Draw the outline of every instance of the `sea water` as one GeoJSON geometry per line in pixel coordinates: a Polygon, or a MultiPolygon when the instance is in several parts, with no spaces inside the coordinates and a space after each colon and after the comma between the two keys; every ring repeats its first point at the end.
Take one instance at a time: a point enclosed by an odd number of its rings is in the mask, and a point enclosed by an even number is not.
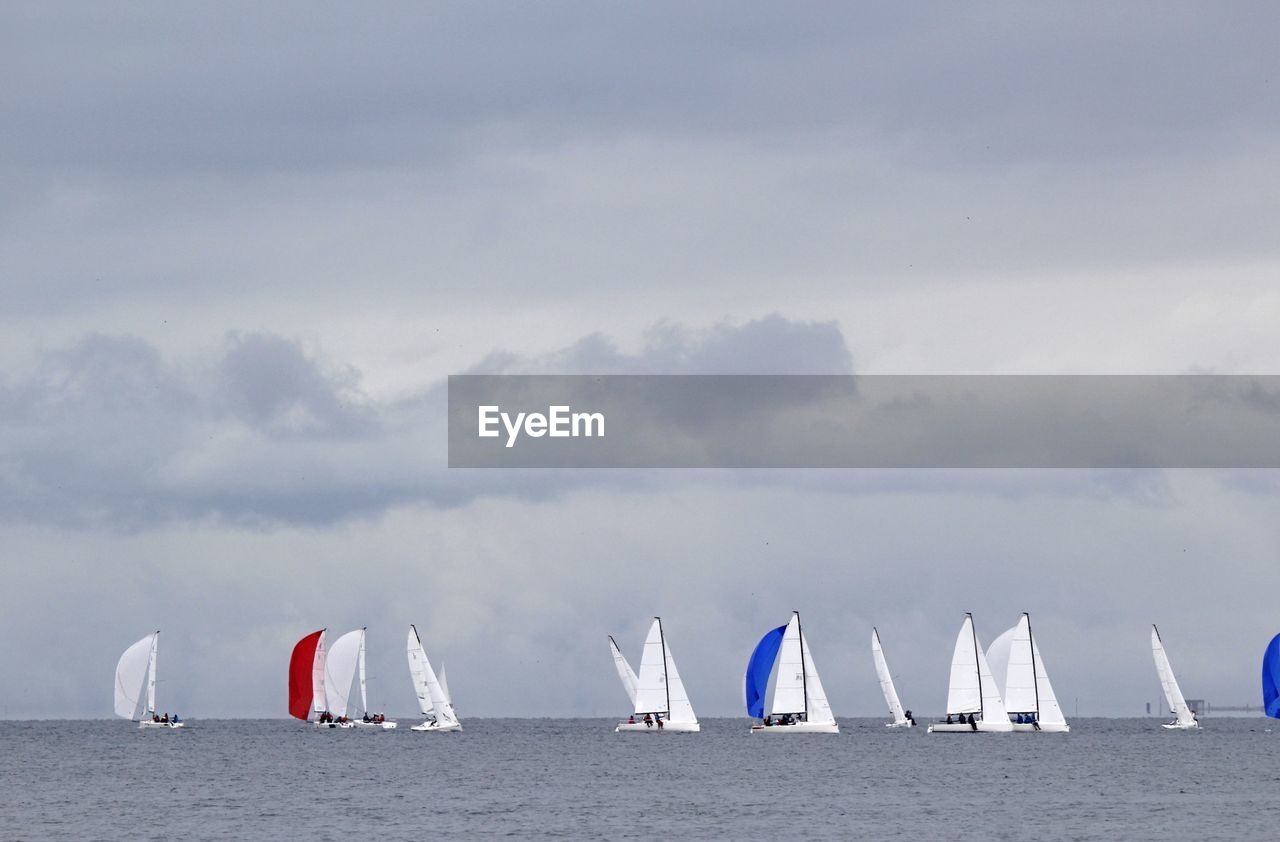
{"type": "Polygon", "coordinates": [[[882,720],[842,720],[840,735],[749,735],[746,719],[705,720],[701,734],[613,734],[613,721],[468,719],[461,734],[422,734],[408,730],[417,720],[402,719],[398,731],[321,729],[294,721],[190,721],[186,730],[142,730],[125,721],[0,722],[0,839],[129,839],[368,840],[476,836],[627,838],[700,837],[927,839],[1259,839],[1280,837],[1280,731],[1263,719],[1209,718],[1200,732],[1165,732],[1156,720],[1077,719],[1070,734],[926,734],[924,729],[885,729],[882,720]]]}

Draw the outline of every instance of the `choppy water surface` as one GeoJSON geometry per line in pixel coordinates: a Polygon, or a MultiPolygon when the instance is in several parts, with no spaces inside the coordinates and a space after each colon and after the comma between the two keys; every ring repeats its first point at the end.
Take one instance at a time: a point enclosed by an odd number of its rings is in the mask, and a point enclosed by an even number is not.
{"type": "Polygon", "coordinates": [[[615,735],[603,720],[468,720],[462,734],[421,734],[408,731],[409,719],[395,732],[322,730],[289,721],[192,721],[184,731],[141,731],[125,721],[0,722],[0,838],[279,839],[422,839],[432,835],[609,837],[710,836],[920,838],[1075,839],[1088,838],[1195,839],[1276,838],[1280,812],[1280,737],[1265,719],[1210,719],[1201,733],[1165,733],[1155,720],[1076,720],[1071,735],[938,735],[885,729],[879,720],[844,720],[840,736],[749,736],[745,720],[708,720],[701,735],[615,735]]]}

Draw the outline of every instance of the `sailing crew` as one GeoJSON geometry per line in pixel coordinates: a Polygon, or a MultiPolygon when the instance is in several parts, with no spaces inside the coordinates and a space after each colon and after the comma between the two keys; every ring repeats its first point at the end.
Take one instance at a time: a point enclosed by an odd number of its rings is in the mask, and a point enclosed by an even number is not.
{"type": "Polygon", "coordinates": [[[973,714],[969,713],[967,721],[973,731],[977,731],[978,730],[976,721],[973,714]]]}
{"type": "Polygon", "coordinates": [[[905,718],[914,726],[916,724],[912,714],[912,710],[907,709],[904,714],[905,718]]]}
{"type": "Polygon", "coordinates": [[[660,714],[656,716],[656,723],[659,730],[663,730],[663,720],[660,714]]]}
{"type": "Polygon", "coordinates": [[[629,716],[628,723],[633,725],[636,724],[634,714],[633,714],[629,716]]]}
{"type": "Polygon", "coordinates": [[[946,720],[946,724],[953,724],[953,720],[952,715],[948,713],[946,720]]]}
{"type": "Polygon", "coordinates": [[[653,727],[653,722],[652,717],[650,713],[646,713],[643,721],[646,727],[653,727]]]}

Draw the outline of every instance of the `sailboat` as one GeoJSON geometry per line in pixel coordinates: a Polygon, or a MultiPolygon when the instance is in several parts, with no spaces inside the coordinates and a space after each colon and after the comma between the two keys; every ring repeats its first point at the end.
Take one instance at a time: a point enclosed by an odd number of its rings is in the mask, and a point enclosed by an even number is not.
{"type": "Polygon", "coordinates": [[[681,733],[699,732],[700,728],[664,633],[661,618],[655,617],[646,638],[638,676],[633,672],[611,636],[609,641],[620,677],[633,705],[633,714],[627,721],[618,723],[614,732],[681,733]]]}
{"type": "Polygon", "coordinates": [[[326,629],[322,629],[305,636],[296,643],[291,654],[288,679],[289,691],[288,707],[291,717],[306,721],[313,709],[316,715],[315,724],[319,726],[330,726],[334,724],[329,721],[325,691],[325,666],[326,658],[325,641],[326,629]]]}
{"type": "Polygon", "coordinates": [[[947,704],[947,721],[929,725],[928,733],[1011,732],[1013,728],[986,658],[977,638],[971,613],[967,612],[955,645],[950,675],[947,704]],[[974,716],[974,725],[967,724],[967,716],[974,716]],[[951,718],[959,716],[961,721],[953,722],[951,718]]]}
{"type": "Polygon", "coordinates": [[[326,703],[328,712],[332,715],[338,727],[351,727],[356,726],[385,729],[394,729],[397,723],[390,721],[374,721],[367,719],[368,712],[366,683],[365,646],[366,628],[343,634],[329,649],[324,667],[326,703]],[[356,719],[363,714],[364,718],[356,719]]]}
{"type": "Polygon", "coordinates": [[[115,674],[114,709],[117,716],[138,721],[140,728],[182,728],[186,724],[176,717],[171,719],[166,715],[162,721],[156,714],[156,697],[158,638],[160,631],[146,636],[126,649],[118,661],[115,674]]]}
{"type": "Polygon", "coordinates": [[[1151,635],[1151,643],[1154,661],[1170,711],[1174,716],[1174,721],[1161,725],[1167,729],[1185,730],[1198,729],[1200,725],[1195,714],[1188,706],[1179,686],[1164,648],[1157,628],[1153,623],[1151,635]]]}
{"type": "Polygon", "coordinates": [[[1031,628],[1029,614],[1023,613],[1017,624],[996,638],[986,652],[986,659],[991,666],[998,686],[1004,685],[1004,701],[1014,732],[1036,732],[1066,733],[1070,730],[1056,698],[1031,628]]]}
{"type": "Polygon", "coordinates": [[[803,635],[799,612],[794,612],[788,624],[767,632],[754,649],[748,664],[745,681],[748,716],[765,721],[751,726],[751,733],[838,733],[839,729],[826,696],[806,639],[803,635]],[[777,664],[771,715],[764,717],[764,703],[770,675],[776,658],[777,664]]]}
{"type": "Polygon", "coordinates": [[[427,658],[415,625],[410,624],[407,640],[407,654],[410,672],[421,711],[429,719],[423,723],[412,727],[413,731],[435,731],[442,732],[461,731],[461,726],[453,707],[447,688],[440,679],[444,673],[438,678],[427,658]]]}
{"type": "Polygon", "coordinates": [[[1264,653],[1262,668],[1262,683],[1263,709],[1267,717],[1280,718],[1280,634],[1276,634],[1268,645],[1264,653]]]}
{"type": "Polygon", "coordinates": [[[907,727],[913,727],[915,722],[909,711],[904,711],[897,692],[883,652],[877,629],[873,627],[871,646],[875,667],[885,700],[894,719],[893,723],[886,723],[886,727],[894,728],[907,727]]]}

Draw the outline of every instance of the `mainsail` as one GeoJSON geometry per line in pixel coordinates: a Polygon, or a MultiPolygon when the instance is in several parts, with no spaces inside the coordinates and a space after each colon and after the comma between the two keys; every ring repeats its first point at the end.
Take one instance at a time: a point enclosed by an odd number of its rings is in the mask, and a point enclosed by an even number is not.
{"type": "Polygon", "coordinates": [[[637,676],[621,652],[614,639],[609,635],[609,645],[618,675],[633,706],[636,705],[638,681],[637,676]]]}
{"type": "Polygon", "coordinates": [[[801,627],[799,614],[795,611],[791,620],[785,628],[779,654],[772,709],[773,715],[804,714],[806,721],[812,724],[829,724],[835,721],[801,627]]]}
{"type": "Polygon", "coordinates": [[[292,651],[289,670],[289,692],[288,707],[290,715],[298,719],[306,720],[312,707],[318,712],[325,710],[324,683],[324,629],[312,633],[299,640],[292,651]]]}
{"type": "Polygon", "coordinates": [[[665,636],[661,620],[655,617],[646,639],[637,680],[634,710],[635,715],[652,714],[661,714],[670,722],[696,723],[696,718],[665,636]]]}
{"type": "Polygon", "coordinates": [[[407,654],[409,666],[421,712],[425,715],[433,716],[438,724],[457,724],[457,719],[447,693],[433,669],[425,652],[415,625],[410,625],[407,639],[407,654]]]}
{"type": "Polygon", "coordinates": [[[977,639],[971,614],[966,613],[954,650],[948,692],[947,715],[964,714],[974,714],[987,726],[987,730],[1011,730],[1012,726],[986,657],[977,639]]]}
{"type": "Polygon", "coordinates": [[[1179,686],[1164,648],[1157,628],[1153,623],[1151,635],[1151,645],[1155,664],[1170,711],[1176,717],[1177,725],[1190,726],[1196,722],[1196,718],[1188,706],[1179,686]]]}
{"type": "Polygon", "coordinates": [[[118,716],[140,721],[144,716],[148,717],[155,712],[155,668],[157,660],[159,631],[146,636],[129,647],[119,659],[115,673],[114,710],[118,716]]]}
{"type": "Polygon", "coordinates": [[[1264,654],[1262,669],[1262,681],[1263,703],[1264,710],[1267,716],[1280,719],[1280,633],[1271,640],[1264,654]]]}
{"type": "Polygon", "coordinates": [[[326,709],[336,717],[358,717],[367,711],[365,687],[365,628],[342,635],[328,650],[325,668],[326,709]]]}
{"type": "Polygon", "coordinates": [[[875,667],[885,700],[897,724],[905,724],[907,720],[884,655],[877,629],[873,628],[871,644],[875,667]]]}

